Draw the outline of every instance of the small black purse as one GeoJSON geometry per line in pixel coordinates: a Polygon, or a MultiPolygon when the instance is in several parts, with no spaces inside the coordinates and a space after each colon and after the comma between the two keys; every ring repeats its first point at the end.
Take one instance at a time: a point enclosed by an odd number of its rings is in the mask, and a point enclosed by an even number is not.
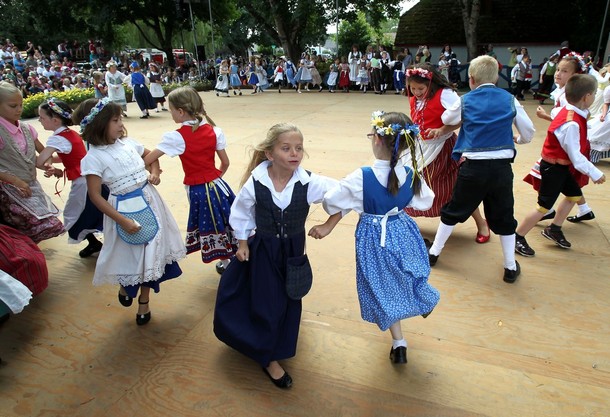
{"type": "Polygon", "coordinates": [[[309,293],[312,286],[313,275],[310,263],[307,254],[304,255],[287,258],[285,284],[288,297],[293,300],[299,300],[309,293]]]}

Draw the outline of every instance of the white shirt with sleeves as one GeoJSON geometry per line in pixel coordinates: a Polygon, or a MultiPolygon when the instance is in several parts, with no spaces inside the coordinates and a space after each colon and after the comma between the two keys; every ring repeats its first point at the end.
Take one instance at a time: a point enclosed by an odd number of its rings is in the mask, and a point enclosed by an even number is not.
{"type": "MultiPolygon", "coordinates": [[[[352,210],[360,215],[364,212],[363,193],[363,174],[362,169],[357,169],[340,181],[338,185],[326,193],[324,197],[323,206],[328,214],[331,215],[341,212],[342,218],[352,210]]],[[[421,183],[420,192],[414,195],[407,207],[411,207],[417,210],[426,210],[431,207],[434,199],[434,193],[428,186],[422,178],[421,183]]],[[[388,176],[391,168],[390,167],[389,161],[379,160],[376,159],[371,167],[375,176],[381,185],[387,187],[388,176]]],[[[397,165],[394,169],[401,187],[407,179],[407,173],[404,167],[397,165]]],[[[405,207],[398,207],[399,210],[405,207]]]]}
{"type": "MultiPolygon", "coordinates": [[[[157,146],[158,150],[171,157],[182,155],[185,151],[185,142],[183,136],[176,130],[163,134],[161,142],[157,146]]],[[[222,130],[215,126],[213,128],[216,135],[216,150],[224,150],[226,147],[226,139],[222,130]]],[[[184,126],[191,126],[197,123],[196,119],[190,121],[186,121],[181,124],[184,126]]],[[[200,127],[208,123],[205,120],[200,123],[200,127]]]]}
{"type": "MultiPolygon", "coordinates": [[[[580,151],[580,129],[578,123],[574,121],[568,121],[556,129],[554,133],[563,149],[568,155],[575,169],[588,176],[594,181],[600,179],[604,174],[589,161],[580,151]]],[[[588,110],[582,110],[570,104],[566,105],[566,110],[572,110],[587,119],[588,114],[588,110]]]]}
{"type": "Polygon", "coordinates": [[[72,150],[72,146],[71,142],[64,137],[58,135],[63,131],[68,130],[68,128],[62,126],[53,132],[53,134],[47,139],[46,146],[54,148],[59,153],[65,154],[69,154],[72,150]]]}
{"type": "Polygon", "coordinates": [[[265,160],[252,171],[252,174],[241,189],[236,197],[232,206],[229,221],[230,225],[234,229],[235,235],[238,240],[246,240],[256,228],[255,217],[256,198],[255,194],[254,181],[258,181],[270,190],[274,204],[283,210],[290,204],[295,183],[300,181],[303,185],[308,184],[307,197],[308,204],[316,203],[320,203],[327,191],[338,184],[338,181],[331,178],[312,173],[308,175],[304,168],[300,167],[296,169],[291,178],[283,190],[279,192],[275,190],[273,183],[268,174],[268,168],[272,162],[265,160]]]}
{"type": "Polygon", "coordinates": [[[565,95],[565,86],[563,87],[557,87],[551,94],[551,99],[552,97],[556,106],[551,110],[550,115],[553,120],[561,109],[568,104],[567,99],[565,95]]]}

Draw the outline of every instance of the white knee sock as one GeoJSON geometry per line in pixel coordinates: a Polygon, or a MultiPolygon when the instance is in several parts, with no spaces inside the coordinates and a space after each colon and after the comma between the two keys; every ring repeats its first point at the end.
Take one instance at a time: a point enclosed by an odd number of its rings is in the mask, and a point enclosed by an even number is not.
{"type": "Polygon", "coordinates": [[[587,205],[589,204],[585,203],[583,204],[579,204],[578,207],[578,211],[577,216],[579,216],[579,217],[584,215],[587,214],[593,210],[587,205]]]}
{"type": "Polygon", "coordinates": [[[515,233],[510,235],[500,235],[500,239],[503,253],[504,261],[504,268],[511,270],[516,270],[515,251],[515,233]]]}
{"type": "Polygon", "coordinates": [[[441,222],[437,230],[432,247],[430,248],[429,253],[435,256],[439,256],[442,251],[446,242],[450,236],[455,226],[447,225],[441,222]]]}

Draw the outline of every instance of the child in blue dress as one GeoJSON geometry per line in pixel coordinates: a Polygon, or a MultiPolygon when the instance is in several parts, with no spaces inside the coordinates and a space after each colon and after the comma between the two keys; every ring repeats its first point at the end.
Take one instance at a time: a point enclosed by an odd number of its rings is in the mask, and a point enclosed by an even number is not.
{"type": "Polygon", "coordinates": [[[372,167],[363,167],[353,172],[340,182],[339,186],[325,194],[323,204],[326,211],[331,215],[325,223],[312,228],[308,234],[315,238],[322,238],[329,234],[344,215],[353,210],[361,215],[356,230],[356,248],[357,288],[362,318],[366,321],[377,324],[381,331],[390,330],[393,341],[389,359],[395,364],[407,363],[407,343],[402,334],[401,320],[420,315],[426,317],[434,308],[439,300],[439,292],[428,283],[430,268],[426,246],[416,223],[402,210],[409,206],[424,211],[432,205],[434,194],[419,174],[416,166],[412,169],[397,163],[401,154],[406,151],[414,154],[417,149],[416,140],[419,130],[404,113],[392,113],[374,112],[372,121],[373,129],[367,136],[372,140],[372,149],[376,159],[372,167]]]}

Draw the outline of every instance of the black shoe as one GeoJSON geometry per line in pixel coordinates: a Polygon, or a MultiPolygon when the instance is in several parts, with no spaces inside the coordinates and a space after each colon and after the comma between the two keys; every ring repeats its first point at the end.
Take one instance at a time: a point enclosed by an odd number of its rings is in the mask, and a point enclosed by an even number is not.
{"type": "Polygon", "coordinates": [[[568,222],[577,223],[582,221],[586,221],[595,219],[595,214],[591,211],[581,216],[575,215],[577,216],[571,216],[567,217],[568,222]]]}
{"type": "Polygon", "coordinates": [[[127,307],[131,306],[133,302],[133,298],[132,298],[127,295],[122,295],[119,290],[118,297],[118,299],[121,305],[127,307]]]}
{"type": "Polygon", "coordinates": [[[516,237],[515,248],[515,252],[525,257],[532,257],[535,255],[535,251],[530,247],[525,238],[520,239],[516,237]]]}
{"type": "Polygon", "coordinates": [[[429,254],[429,263],[431,267],[435,265],[436,264],[439,257],[439,255],[435,255],[429,254]]]}
{"type": "Polygon", "coordinates": [[[426,318],[434,311],[432,310],[429,312],[421,315],[421,317],[425,319],[426,318]]]}
{"type": "Polygon", "coordinates": [[[553,241],[562,248],[566,249],[571,247],[571,242],[567,241],[562,231],[561,230],[553,231],[550,226],[548,226],[540,232],[546,238],[553,241]]]}
{"type": "Polygon", "coordinates": [[[556,213],[557,212],[553,209],[549,210],[540,220],[541,221],[552,219],[554,219],[556,213]]]}
{"type": "Polygon", "coordinates": [[[393,364],[403,364],[407,363],[407,347],[401,346],[402,347],[393,348],[391,349],[389,357],[393,364]]]}
{"type": "Polygon", "coordinates": [[[221,276],[226,269],[226,268],[220,260],[215,266],[216,270],[216,272],[221,276]]]}
{"type": "Polygon", "coordinates": [[[96,241],[88,244],[85,248],[80,251],[79,252],[79,256],[82,258],[86,258],[92,255],[101,251],[103,245],[100,241],[96,241]]]}
{"type": "Polygon", "coordinates": [[[426,247],[428,250],[432,247],[432,243],[429,239],[425,238],[424,239],[423,238],[424,242],[424,243],[426,247]]]}
{"type": "MultiPolygon", "coordinates": [[[[147,324],[150,320],[151,318],[151,314],[150,309],[148,313],[142,314],[137,314],[136,317],[136,322],[139,326],[147,324]]],[[[149,301],[143,302],[141,302],[139,298],[138,300],[138,304],[141,305],[145,305],[149,303],[149,301]]]]}
{"type": "Polygon", "coordinates": [[[148,114],[140,116],[140,119],[148,119],[149,117],[149,115],[148,114]]]}
{"type": "Polygon", "coordinates": [[[516,270],[509,270],[511,269],[504,268],[504,276],[503,278],[504,282],[509,283],[514,283],[519,275],[520,275],[521,271],[519,263],[516,260],[516,270]]]}
{"type": "Polygon", "coordinates": [[[292,385],[292,381],[293,383],[291,376],[285,371],[283,375],[279,378],[278,379],[274,379],[270,374],[264,366],[263,370],[276,387],[284,389],[290,388],[292,385]]]}

